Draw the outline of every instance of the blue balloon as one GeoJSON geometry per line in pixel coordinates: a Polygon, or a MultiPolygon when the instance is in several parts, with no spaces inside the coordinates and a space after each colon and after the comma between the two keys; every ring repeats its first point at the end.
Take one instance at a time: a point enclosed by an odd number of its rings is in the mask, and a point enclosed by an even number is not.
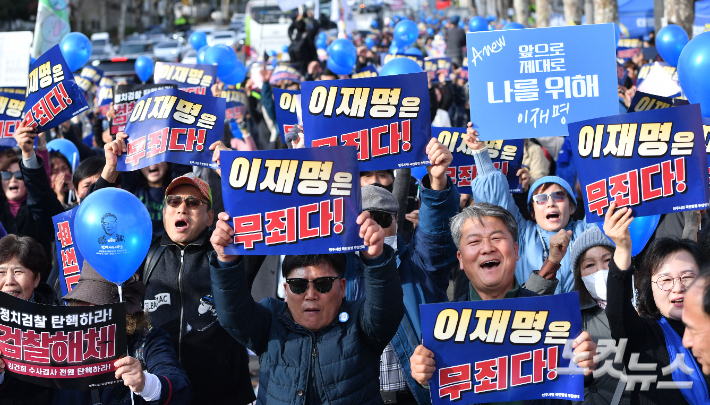
{"type": "Polygon", "coordinates": [[[204,59],[206,64],[218,65],[217,75],[221,78],[228,76],[233,72],[238,60],[236,53],[234,49],[224,44],[216,44],[218,45],[211,46],[205,53],[204,59]]]}
{"type": "Polygon", "coordinates": [[[496,20],[496,16],[492,15],[487,15],[486,17],[487,21],[492,22],[496,20]]]}
{"type": "Polygon", "coordinates": [[[618,46],[618,43],[621,37],[621,31],[619,25],[615,23],[613,23],[615,32],[615,46],[618,46]]]}
{"type": "Polygon", "coordinates": [[[351,41],[341,38],[342,39],[337,39],[332,43],[328,52],[328,60],[332,60],[340,71],[348,71],[345,73],[339,73],[332,69],[335,73],[342,74],[350,74],[357,60],[357,50],[351,41]]]}
{"type": "Polygon", "coordinates": [[[137,75],[142,82],[148,81],[153,74],[154,70],[154,62],[149,56],[145,55],[140,55],[136,60],[134,65],[135,71],[137,75]]]}
{"type": "Polygon", "coordinates": [[[269,50],[267,53],[269,57],[273,57],[278,55],[277,54],[275,50],[269,50]]]}
{"type": "Polygon", "coordinates": [[[421,68],[417,62],[411,59],[404,57],[399,57],[391,60],[385,64],[379,74],[381,76],[387,76],[403,74],[416,73],[423,72],[422,68],[421,68]]]}
{"type": "Polygon", "coordinates": [[[322,38],[327,39],[327,33],[323,31],[321,31],[320,33],[319,31],[318,38],[322,38]]]}
{"type": "Polygon", "coordinates": [[[243,82],[246,76],[246,68],[241,61],[237,61],[236,65],[233,71],[230,75],[223,77],[219,77],[223,82],[229,85],[236,85],[243,82]]]}
{"type": "Polygon", "coordinates": [[[448,20],[443,20],[442,23],[442,25],[446,26],[449,22],[448,20]]]}
{"type": "Polygon", "coordinates": [[[440,10],[439,13],[439,15],[443,17],[445,14],[444,10],[440,10]]]}
{"type": "Polygon", "coordinates": [[[365,40],[365,44],[369,50],[373,48],[375,44],[373,38],[369,37],[368,36],[365,40]]]}
{"type": "Polygon", "coordinates": [[[36,59],[32,57],[30,57],[30,65],[34,64],[36,61],[36,59]]]}
{"type": "Polygon", "coordinates": [[[389,54],[396,54],[398,50],[397,46],[393,43],[392,43],[389,48],[388,51],[389,54]]]}
{"type": "Polygon", "coordinates": [[[115,283],[122,283],[129,279],[138,269],[145,258],[151,244],[152,232],[152,222],[146,207],[136,196],[125,190],[110,187],[101,189],[90,194],[79,206],[74,222],[76,243],[86,261],[104,278],[115,283]]]}
{"type": "Polygon", "coordinates": [[[469,31],[473,32],[486,31],[488,30],[488,25],[489,27],[488,21],[484,18],[480,16],[476,16],[472,18],[471,18],[468,23],[469,31]]]}
{"type": "Polygon", "coordinates": [[[435,32],[433,28],[429,27],[426,31],[428,36],[434,36],[435,34],[435,32]]]}
{"type": "Polygon", "coordinates": [[[426,24],[432,24],[433,20],[434,19],[430,16],[427,16],[425,20],[426,24]]]}
{"type": "Polygon", "coordinates": [[[375,29],[379,28],[379,24],[377,20],[373,20],[371,24],[371,27],[375,29]]]}
{"type": "Polygon", "coordinates": [[[434,25],[437,25],[438,27],[439,23],[439,19],[438,18],[434,18],[432,21],[433,26],[434,25]]]}
{"type": "Polygon", "coordinates": [[[91,56],[92,50],[91,42],[87,36],[79,32],[72,32],[63,37],[60,43],[60,49],[65,60],[69,68],[72,72],[78,70],[86,64],[91,56]]]}
{"type": "Polygon", "coordinates": [[[703,117],[710,118],[710,81],[708,77],[708,72],[710,72],[710,33],[706,32],[695,36],[684,48],[681,53],[678,63],[677,71],[680,85],[685,95],[690,103],[699,103],[703,117]]]}
{"type": "Polygon", "coordinates": [[[423,177],[427,175],[427,171],[426,166],[417,166],[419,167],[415,167],[411,168],[411,176],[415,177],[417,180],[421,181],[423,177]]]}
{"type": "Polygon", "coordinates": [[[190,43],[196,51],[200,50],[202,48],[207,45],[207,36],[205,32],[201,31],[195,31],[190,35],[189,40],[190,43]]]}
{"type": "Polygon", "coordinates": [[[197,51],[196,55],[196,59],[198,64],[206,64],[205,59],[204,59],[206,51],[208,50],[210,46],[209,45],[205,45],[197,51]]]}
{"type": "Polygon", "coordinates": [[[333,59],[334,58],[328,58],[326,64],[328,69],[335,73],[339,75],[347,75],[351,73],[352,73],[352,67],[349,68],[345,66],[342,66],[336,63],[333,59]]]}
{"type": "Polygon", "coordinates": [[[79,163],[80,158],[78,148],[70,141],[66,139],[61,138],[57,138],[47,143],[46,147],[50,151],[57,151],[61,153],[68,159],[70,163],[72,168],[72,172],[74,171],[79,163]]]}
{"type": "Polygon", "coordinates": [[[413,47],[409,48],[406,48],[404,51],[405,56],[406,55],[423,56],[423,54],[421,50],[417,48],[413,47]]]}
{"type": "Polygon", "coordinates": [[[522,24],[515,22],[511,22],[504,25],[503,30],[510,30],[525,29],[526,27],[522,24]]]}
{"type": "MultiPolygon", "coordinates": [[[[629,231],[632,243],[632,256],[638,255],[645,247],[656,229],[660,219],[660,215],[650,215],[652,216],[635,217],[629,226],[629,231]]],[[[597,225],[604,235],[603,223],[598,223],[597,225]]]]}
{"type": "Polygon", "coordinates": [[[404,48],[411,45],[416,41],[419,35],[419,30],[416,23],[410,20],[403,20],[395,26],[393,34],[393,38],[395,43],[398,48],[404,48]]]}
{"type": "Polygon", "coordinates": [[[391,27],[394,27],[395,26],[395,22],[394,20],[390,20],[389,24],[387,24],[391,27]]]}
{"type": "Polygon", "coordinates": [[[318,38],[316,41],[316,45],[317,49],[326,49],[327,45],[327,40],[324,38],[318,38]]]}
{"type": "Polygon", "coordinates": [[[282,48],[282,52],[284,53],[288,53],[288,50],[289,46],[287,45],[283,45],[282,48]]]}
{"type": "Polygon", "coordinates": [[[661,29],[657,34],[656,43],[657,50],[661,57],[670,65],[674,67],[678,67],[678,61],[683,48],[689,43],[689,37],[685,30],[679,26],[674,24],[669,24],[661,29]]]}

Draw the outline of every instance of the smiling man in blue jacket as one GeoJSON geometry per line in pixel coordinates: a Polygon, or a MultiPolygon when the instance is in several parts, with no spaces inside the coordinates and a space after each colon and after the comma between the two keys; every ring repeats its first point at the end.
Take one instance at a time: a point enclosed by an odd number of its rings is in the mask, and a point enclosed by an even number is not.
{"type": "Polygon", "coordinates": [[[367,250],[359,252],[365,266],[364,277],[365,297],[354,301],[345,300],[346,282],[343,278],[346,260],[342,254],[322,255],[285,256],[282,266],[286,294],[285,303],[269,297],[257,303],[251,298],[243,263],[238,256],[224,255],[224,249],[233,238],[234,232],[228,224],[229,214],[221,213],[211,240],[215,250],[210,259],[210,270],[213,295],[219,322],[236,340],[260,356],[260,376],[257,404],[306,404],[311,405],[382,404],[379,388],[379,371],[380,355],[395,334],[404,314],[404,306],[394,250],[384,244],[384,231],[365,211],[356,219],[367,250]]]}

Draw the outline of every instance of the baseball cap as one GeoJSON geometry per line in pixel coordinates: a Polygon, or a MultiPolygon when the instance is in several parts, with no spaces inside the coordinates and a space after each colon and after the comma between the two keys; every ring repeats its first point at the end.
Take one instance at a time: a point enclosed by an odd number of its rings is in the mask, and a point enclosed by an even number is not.
{"type": "Polygon", "coordinates": [[[212,197],[210,186],[204,181],[200,179],[190,172],[184,175],[176,178],[172,180],[172,181],[166,189],[165,195],[168,196],[173,189],[178,186],[185,184],[194,186],[198,188],[200,192],[209,202],[211,207],[213,202],[212,197]]]}

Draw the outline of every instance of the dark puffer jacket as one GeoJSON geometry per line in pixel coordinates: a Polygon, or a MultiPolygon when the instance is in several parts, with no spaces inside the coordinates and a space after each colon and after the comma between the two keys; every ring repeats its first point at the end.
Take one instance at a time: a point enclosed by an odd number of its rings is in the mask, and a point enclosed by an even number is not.
{"type": "Polygon", "coordinates": [[[382,404],[379,388],[379,366],[381,353],[395,334],[404,313],[403,297],[394,251],[386,245],[384,254],[372,260],[365,260],[365,273],[366,297],[353,301],[343,301],[338,313],[348,313],[346,322],[335,321],[316,334],[296,324],[291,316],[286,303],[268,297],[258,305],[250,296],[242,263],[219,263],[214,253],[210,261],[212,287],[219,320],[225,329],[236,339],[260,356],[261,370],[257,403],[270,405],[305,404],[308,397],[315,398],[315,402],[332,405],[367,404],[382,404]],[[310,375],[314,376],[314,386],[317,393],[310,392],[310,375]]]}

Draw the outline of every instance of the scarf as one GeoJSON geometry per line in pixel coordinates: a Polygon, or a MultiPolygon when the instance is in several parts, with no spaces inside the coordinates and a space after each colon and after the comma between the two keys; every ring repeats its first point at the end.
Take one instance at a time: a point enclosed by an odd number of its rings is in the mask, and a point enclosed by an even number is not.
{"type": "Polygon", "coordinates": [[[710,404],[710,398],[708,392],[708,388],[703,377],[702,372],[690,351],[683,346],[681,337],[673,329],[667,321],[662,315],[658,322],[664,334],[666,347],[672,363],[678,356],[682,354],[686,367],[694,371],[689,375],[683,372],[680,367],[672,371],[672,378],[675,383],[692,382],[692,388],[679,390],[690,405],[706,405],[710,404]]]}

